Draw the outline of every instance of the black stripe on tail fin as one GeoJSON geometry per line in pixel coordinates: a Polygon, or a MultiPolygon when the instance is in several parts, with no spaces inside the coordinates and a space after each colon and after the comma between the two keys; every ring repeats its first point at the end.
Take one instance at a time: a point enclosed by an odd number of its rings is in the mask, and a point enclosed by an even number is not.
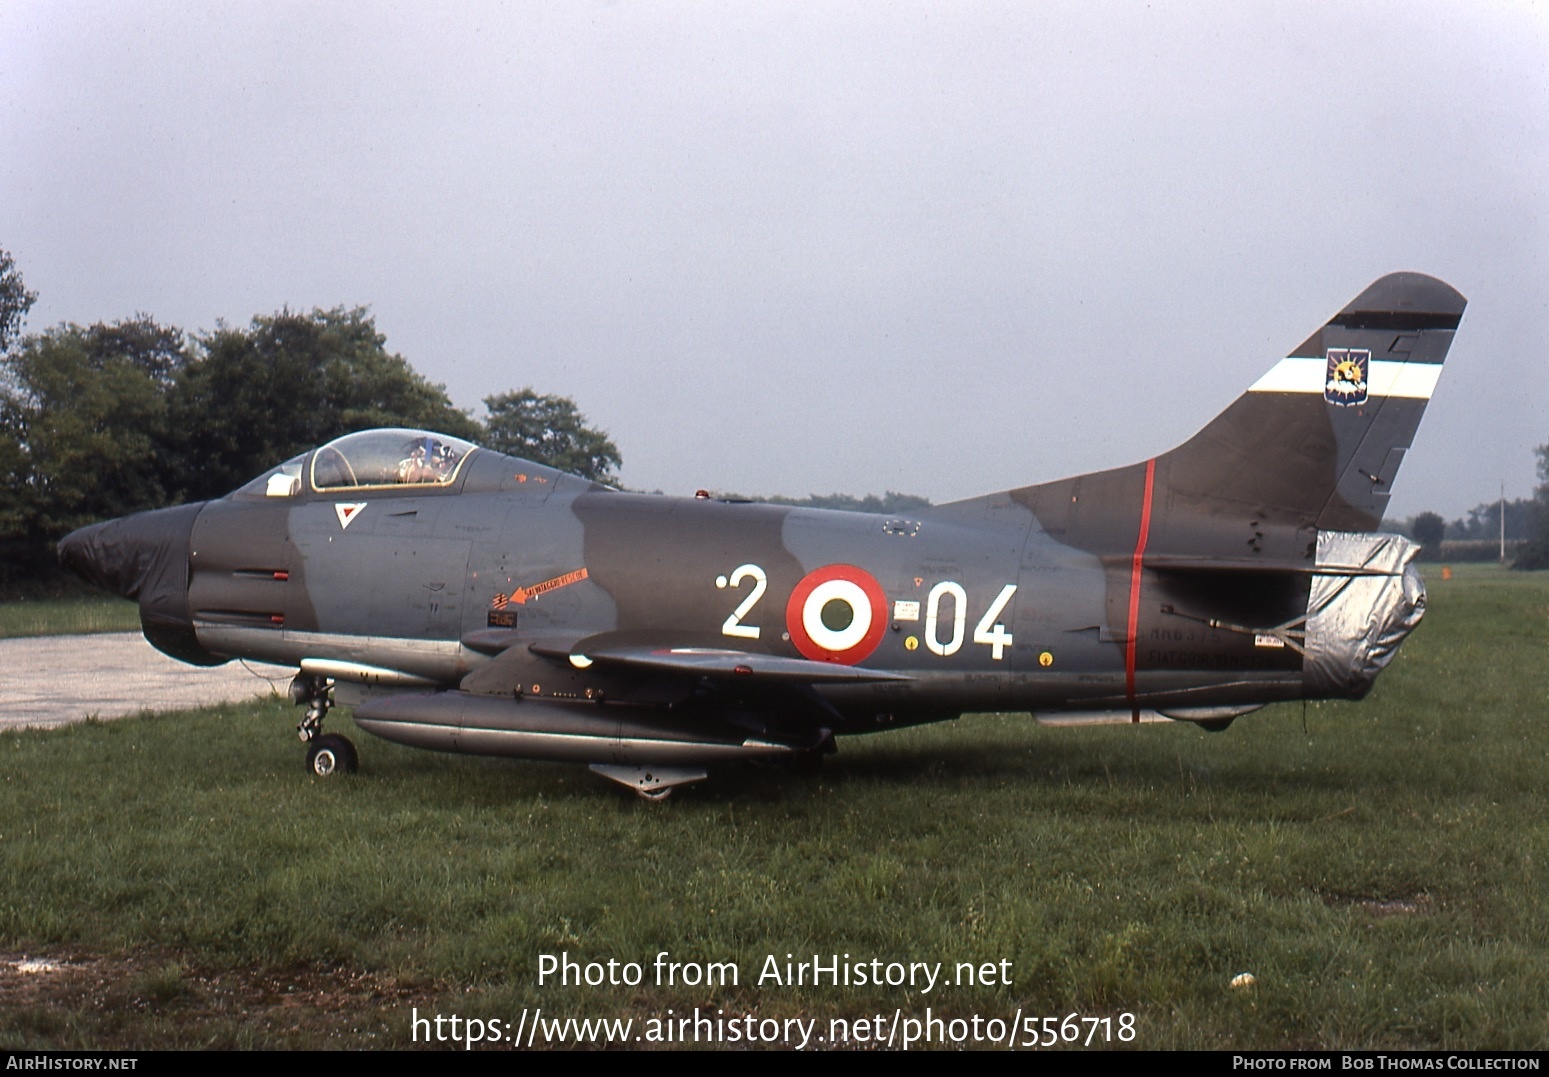
{"type": "Polygon", "coordinates": [[[1420,273],[1396,273],[1379,279],[1279,363],[1193,438],[1154,460],[1149,483],[1146,463],[1010,491],[1011,498],[1033,510],[1044,531],[1068,544],[1105,555],[1133,550],[1139,506],[1151,504],[1146,562],[1160,567],[1170,562],[1281,568],[1311,564],[1318,530],[1363,531],[1378,528],[1389,499],[1391,485],[1434,387],[1467,301],[1449,285],[1420,273]]]}

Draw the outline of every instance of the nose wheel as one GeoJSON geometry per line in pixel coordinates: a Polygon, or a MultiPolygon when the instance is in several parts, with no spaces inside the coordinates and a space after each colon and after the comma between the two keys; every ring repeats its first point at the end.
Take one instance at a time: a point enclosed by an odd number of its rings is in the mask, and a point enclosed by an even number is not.
{"type": "Polygon", "coordinates": [[[325,676],[300,673],[291,682],[289,696],[293,703],[307,707],[297,729],[299,738],[307,744],[306,765],[308,772],[318,777],[328,777],[338,773],[351,774],[358,770],[358,755],[352,743],[340,734],[322,734],[322,723],[332,705],[333,681],[325,676]]]}
{"type": "Polygon", "coordinates": [[[354,774],[358,767],[358,758],[354,746],[346,737],[336,734],[325,734],[317,737],[309,743],[306,761],[308,772],[317,777],[329,777],[335,774],[354,774]]]}

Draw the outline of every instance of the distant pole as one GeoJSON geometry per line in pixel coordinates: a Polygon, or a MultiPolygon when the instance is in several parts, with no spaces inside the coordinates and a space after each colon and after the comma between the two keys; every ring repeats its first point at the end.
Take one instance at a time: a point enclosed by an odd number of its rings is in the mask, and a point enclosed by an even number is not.
{"type": "Polygon", "coordinates": [[[1502,479],[1499,505],[1500,527],[1500,561],[1501,567],[1505,565],[1506,556],[1505,537],[1505,513],[1504,482],[1502,479]]]}

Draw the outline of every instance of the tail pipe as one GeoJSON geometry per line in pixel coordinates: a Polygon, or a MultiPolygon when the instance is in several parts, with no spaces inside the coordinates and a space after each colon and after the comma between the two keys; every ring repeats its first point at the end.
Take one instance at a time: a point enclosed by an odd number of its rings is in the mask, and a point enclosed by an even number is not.
{"type": "Polygon", "coordinates": [[[1308,698],[1363,698],[1370,690],[1378,674],[1391,661],[1399,645],[1419,623],[1426,608],[1426,591],[1414,559],[1421,547],[1403,537],[1377,533],[1319,532],[1316,555],[1316,571],[1309,596],[1303,681],[1308,698]]]}

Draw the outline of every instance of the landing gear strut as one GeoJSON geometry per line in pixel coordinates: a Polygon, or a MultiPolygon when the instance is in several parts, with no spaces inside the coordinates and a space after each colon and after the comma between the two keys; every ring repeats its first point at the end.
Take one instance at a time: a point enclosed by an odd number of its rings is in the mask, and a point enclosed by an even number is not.
{"type": "Polygon", "coordinates": [[[304,717],[297,727],[299,738],[304,742],[310,742],[320,734],[322,723],[332,704],[332,683],[328,678],[318,675],[298,673],[291,683],[289,689],[289,697],[294,704],[307,706],[304,717]]]}
{"type": "Polygon", "coordinates": [[[358,758],[355,748],[347,738],[338,734],[322,734],[322,723],[332,705],[333,681],[322,675],[298,673],[289,686],[289,696],[292,702],[307,707],[297,729],[299,738],[308,745],[306,764],[309,773],[319,777],[327,777],[337,773],[353,773],[357,770],[358,758]]]}

